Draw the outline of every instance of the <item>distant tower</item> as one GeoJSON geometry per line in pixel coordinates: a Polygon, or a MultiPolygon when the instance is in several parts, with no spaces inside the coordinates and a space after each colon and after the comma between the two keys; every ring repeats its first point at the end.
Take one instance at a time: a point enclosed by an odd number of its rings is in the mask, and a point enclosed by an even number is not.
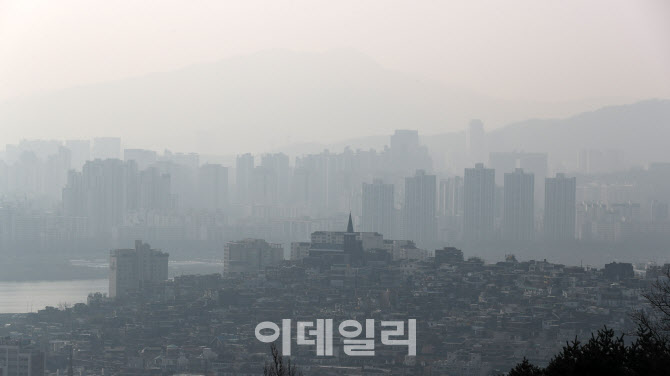
{"type": "Polygon", "coordinates": [[[251,203],[263,205],[276,205],[278,200],[277,193],[278,195],[277,175],[270,167],[258,166],[253,169],[251,175],[251,181],[249,184],[249,188],[251,195],[251,203]]]}
{"type": "Polygon", "coordinates": [[[548,169],[548,155],[545,153],[522,153],[519,157],[519,167],[523,169],[527,173],[533,174],[535,178],[534,199],[535,210],[538,214],[544,207],[544,199],[545,189],[544,185],[548,169]]]}
{"type": "Polygon", "coordinates": [[[547,178],[545,181],[545,199],[544,222],[544,228],[545,238],[549,240],[575,240],[576,195],[576,178],[568,178],[563,174],[558,173],[555,178],[547,178]]]}
{"type": "Polygon", "coordinates": [[[419,144],[419,135],[417,130],[396,130],[394,134],[390,137],[390,155],[391,169],[400,173],[410,173],[416,169],[421,169],[432,170],[432,160],[427,148],[419,144]]]}
{"type": "Polygon", "coordinates": [[[289,159],[288,155],[281,153],[277,153],[273,154],[264,154],[261,158],[261,166],[269,169],[272,173],[276,188],[276,194],[275,192],[276,200],[280,203],[285,203],[289,200],[290,184],[290,174],[289,159]]]}
{"type": "Polygon", "coordinates": [[[396,130],[394,134],[390,139],[390,143],[391,149],[400,152],[407,152],[415,148],[419,147],[419,136],[417,130],[396,130]]]}
{"type": "Polygon", "coordinates": [[[523,169],[516,169],[515,173],[508,173],[504,174],[504,207],[503,236],[506,240],[519,241],[526,241],[531,240],[534,236],[534,174],[524,173],[523,169]]]}
{"type": "Polygon", "coordinates": [[[483,122],[478,119],[474,119],[469,124],[466,136],[466,144],[469,158],[471,163],[484,163],[486,158],[487,153],[486,136],[483,122]]]}
{"type": "Polygon", "coordinates": [[[485,168],[483,164],[479,163],[473,168],[469,168],[465,169],[464,178],[464,236],[466,240],[474,241],[491,240],[494,231],[495,199],[495,170],[485,168]]]}
{"type": "Polygon", "coordinates": [[[251,189],[251,181],[254,170],[254,156],[248,153],[246,154],[237,156],[236,163],[236,183],[237,203],[242,204],[250,204],[252,196],[250,191],[251,189]]]}
{"type": "Polygon", "coordinates": [[[133,160],[137,164],[138,170],[142,171],[152,165],[157,161],[158,157],[156,152],[151,150],[137,149],[124,149],[124,160],[127,161],[133,160]]]}
{"type": "Polygon", "coordinates": [[[405,238],[424,246],[435,241],[437,228],[436,217],[436,175],[428,175],[422,170],[417,170],[414,176],[405,178],[405,200],[403,210],[403,225],[405,238]]]}
{"type": "Polygon", "coordinates": [[[228,203],[228,169],[222,165],[216,164],[204,164],[199,169],[198,179],[199,201],[199,206],[211,210],[223,209],[227,207],[228,203]]]}
{"type": "Polygon", "coordinates": [[[362,231],[373,232],[377,232],[387,237],[392,236],[392,229],[394,205],[394,188],[393,184],[385,184],[379,179],[375,179],[372,184],[363,183],[362,188],[362,231]]]}
{"type": "Polygon", "coordinates": [[[463,205],[463,178],[459,176],[455,176],[447,179],[441,179],[439,185],[438,208],[439,214],[443,216],[457,216],[462,215],[463,205]]]}
{"type": "Polygon", "coordinates": [[[171,176],[168,174],[162,174],[156,167],[151,167],[139,173],[139,182],[137,192],[137,204],[139,208],[150,210],[165,210],[172,209],[173,205],[173,197],[171,194],[171,176]]]}
{"type": "Polygon", "coordinates": [[[67,184],[62,191],[64,213],[69,216],[87,217],[88,223],[88,230],[91,235],[109,234],[113,227],[122,224],[129,203],[128,190],[130,183],[137,175],[136,165],[132,162],[126,163],[116,159],[87,161],[80,172],[70,171],[67,184]]]}

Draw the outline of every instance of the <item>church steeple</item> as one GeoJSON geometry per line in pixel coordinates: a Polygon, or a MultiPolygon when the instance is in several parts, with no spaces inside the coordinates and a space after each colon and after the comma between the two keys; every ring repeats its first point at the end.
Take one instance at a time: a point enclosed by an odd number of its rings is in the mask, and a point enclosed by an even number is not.
{"type": "Polygon", "coordinates": [[[351,264],[356,265],[360,265],[363,261],[363,251],[362,242],[357,239],[357,235],[354,231],[352,216],[350,211],[348,222],[347,231],[343,235],[343,248],[345,255],[347,255],[351,264]]]}

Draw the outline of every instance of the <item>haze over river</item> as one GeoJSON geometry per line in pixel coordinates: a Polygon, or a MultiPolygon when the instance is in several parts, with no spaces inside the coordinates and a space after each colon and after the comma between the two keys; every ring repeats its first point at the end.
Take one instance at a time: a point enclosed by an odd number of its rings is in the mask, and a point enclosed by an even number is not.
{"type": "Polygon", "coordinates": [[[108,279],[83,279],[81,280],[57,281],[2,282],[0,282],[0,313],[16,313],[35,312],[47,306],[52,306],[57,307],[61,304],[66,304],[70,307],[76,303],[85,303],[89,293],[95,292],[108,293],[108,279]]]}

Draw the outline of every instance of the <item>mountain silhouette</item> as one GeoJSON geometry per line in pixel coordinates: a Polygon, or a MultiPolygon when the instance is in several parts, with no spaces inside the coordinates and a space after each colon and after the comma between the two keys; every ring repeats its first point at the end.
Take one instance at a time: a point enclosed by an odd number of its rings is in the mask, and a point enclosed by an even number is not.
{"type": "MultiPolygon", "coordinates": [[[[590,149],[603,151],[612,150],[622,151],[627,165],[622,167],[627,168],[633,165],[644,166],[651,162],[670,162],[670,155],[667,144],[670,139],[670,100],[653,99],[625,105],[610,106],[560,119],[533,119],[509,124],[487,132],[488,143],[491,151],[509,151],[548,152],[550,165],[564,164],[567,168],[576,168],[580,151],[590,149]]],[[[454,164],[459,168],[464,167],[466,150],[465,131],[461,131],[421,135],[421,142],[429,147],[434,160],[442,159],[438,166],[454,170],[454,164]]],[[[389,134],[348,139],[330,143],[305,143],[286,146],[277,150],[294,154],[317,153],[326,148],[337,152],[348,146],[353,149],[381,149],[389,144],[389,134]]]]}
{"type": "Polygon", "coordinates": [[[82,138],[107,135],[123,137],[126,146],[160,149],[166,147],[180,151],[196,151],[213,154],[232,154],[247,151],[257,152],[308,141],[324,142],[390,133],[397,128],[420,129],[422,134],[435,134],[462,129],[471,118],[482,118],[490,129],[526,118],[565,116],[594,107],[604,101],[559,103],[533,103],[495,99],[436,81],[385,69],[367,56],[353,50],[337,50],[320,53],[307,53],[282,50],[271,50],[188,67],[175,71],[158,73],[111,82],[76,87],[28,97],[12,99],[0,103],[0,123],[9,130],[7,138],[82,138]]]}

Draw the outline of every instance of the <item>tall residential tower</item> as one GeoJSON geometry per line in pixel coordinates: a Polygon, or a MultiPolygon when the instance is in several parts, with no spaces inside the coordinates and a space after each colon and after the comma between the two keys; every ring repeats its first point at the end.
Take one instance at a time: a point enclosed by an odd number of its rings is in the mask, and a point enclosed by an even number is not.
{"type": "Polygon", "coordinates": [[[394,186],[391,184],[384,184],[381,179],[375,179],[372,184],[367,183],[363,183],[362,188],[362,231],[369,232],[377,232],[387,237],[392,236],[392,228],[394,213],[394,186]]]}
{"type": "Polygon", "coordinates": [[[502,233],[505,240],[516,241],[528,241],[533,239],[534,235],[534,175],[531,173],[526,173],[521,169],[517,169],[512,173],[504,173],[504,204],[503,229],[502,233]]]}
{"type": "Polygon", "coordinates": [[[547,178],[545,181],[545,198],[544,221],[544,228],[545,238],[549,240],[575,240],[576,195],[576,177],[568,178],[563,174],[557,174],[555,178],[547,178]]]}
{"type": "Polygon", "coordinates": [[[492,239],[494,231],[495,199],[495,170],[486,168],[482,163],[478,163],[474,168],[469,168],[465,169],[464,178],[464,238],[469,241],[484,241],[492,239]]]}
{"type": "Polygon", "coordinates": [[[422,246],[429,244],[435,241],[437,228],[436,219],[436,175],[427,175],[424,170],[417,170],[414,176],[405,178],[405,199],[403,211],[403,223],[404,235],[406,239],[414,241],[422,246]]]}

